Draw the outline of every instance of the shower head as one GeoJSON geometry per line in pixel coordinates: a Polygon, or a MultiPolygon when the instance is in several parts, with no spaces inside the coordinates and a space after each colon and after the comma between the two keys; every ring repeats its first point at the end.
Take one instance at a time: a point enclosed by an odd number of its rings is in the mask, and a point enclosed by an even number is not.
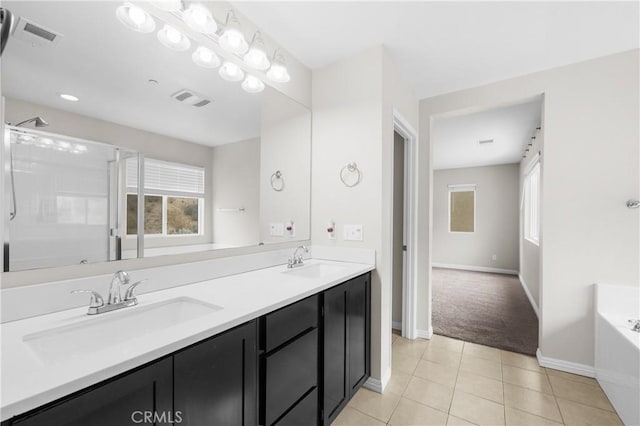
{"type": "Polygon", "coordinates": [[[23,125],[30,124],[28,123],[34,122],[36,128],[37,127],[44,127],[48,126],[49,123],[39,116],[38,116],[23,121],[15,125],[15,127],[19,127],[23,125]]]}

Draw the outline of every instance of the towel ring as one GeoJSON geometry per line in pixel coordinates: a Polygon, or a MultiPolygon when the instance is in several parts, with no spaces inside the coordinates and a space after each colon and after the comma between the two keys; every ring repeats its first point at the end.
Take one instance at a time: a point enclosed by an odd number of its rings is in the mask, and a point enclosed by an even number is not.
{"type": "Polygon", "coordinates": [[[281,172],[278,170],[272,174],[271,177],[270,182],[272,189],[278,192],[281,192],[284,188],[285,184],[284,179],[281,172]],[[277,183],[280,182],[279,184],[277,183]]]}
{"type": "Polygon", "coordinates": [[[343,184],[348,187],[353,187],[359,184],[361,180],[362,175],[360,170],[355,162],[350,162],[341,169],[340,174],[340,178],[343,184]],[[355,172],[356,176],[356,180],[349,184],[345,178],[345,171],[353,175],[355,172]]]}

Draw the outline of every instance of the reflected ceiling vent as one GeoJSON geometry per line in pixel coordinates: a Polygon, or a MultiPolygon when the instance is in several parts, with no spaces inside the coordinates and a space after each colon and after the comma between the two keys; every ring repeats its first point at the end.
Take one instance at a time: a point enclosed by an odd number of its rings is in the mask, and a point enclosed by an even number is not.
{"type": "Polygon", "coordinates": [[[62,35],[33,22],[23,17],[20,17],[15,27],[13,35],[16,38],[31,44],[32,46],[45,47],[52,47],[56,45],[62,37],[62,35]]]}
{"type": "Polygon", "coordinates": [[[191,90],[187,89],[183,89],[171,95],[172,98],[186,105],[197,107],[202,107],[212,102],[211,100],[207,99],[203,96],[198,94],[191,90]]]}
{"type": "Polygon", "coordinates": [[[483,145],[490,144],[494,143],[494,139],[487,139],[485,140],[481,140],[477,143],[479,143],[479,145],[483,145]]]}

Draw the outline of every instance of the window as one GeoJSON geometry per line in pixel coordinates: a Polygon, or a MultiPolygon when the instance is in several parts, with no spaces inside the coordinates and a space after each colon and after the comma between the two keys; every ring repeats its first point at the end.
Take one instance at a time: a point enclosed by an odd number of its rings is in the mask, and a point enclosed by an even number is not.
{"type": "MultiPolygon", "coordinates": [[[[169,236],[182,235],[203,235],[204,189],[204,168],[150,159],[145,159],[144,188],[144,210],[145,220],[144,229],[145,235],[169,236]]],[[[137,188],[138,180],[137,159],[127,159],[127,186],[127,219],[127,235],[135,235],[137,231],[137,217],[138,207],[137,188]]]]}
{"type": "Polygon", "coordinates": [[[449,185],[449,232],[471,233],[475,232],[475,195],[476,189],[475,185],[449,185]]]}
{"type": "Polygon", "coordinates": [[[540,163],[536,160],[530,168],[525,177],[524,188],[524,228],[525,238],[535,244],[539,244],[540,230],[540,163]]]}

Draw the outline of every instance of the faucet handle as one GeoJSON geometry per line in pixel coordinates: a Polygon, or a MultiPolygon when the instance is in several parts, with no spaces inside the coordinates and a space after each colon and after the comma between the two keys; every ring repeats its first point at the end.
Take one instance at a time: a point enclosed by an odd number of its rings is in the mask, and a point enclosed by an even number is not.
{"type": "Polygon", "coordinates": [[[102,297],[98,292],[91,290],[75,290],[71,291],[72,294],[85,293],[91,293],[90,303],[89,307],[91,308],[95,308],[100,307],[104,305],[104,301],[102,297]]]}
{"type": "Polygon", "coordinates": [[[131,284],[130,287],[127,289],[124,299],[125,301],[133,299],[137,296],[134,293],[135,288],[140,284],[148,280],[149,279],[144,279],[131,284]]]}

